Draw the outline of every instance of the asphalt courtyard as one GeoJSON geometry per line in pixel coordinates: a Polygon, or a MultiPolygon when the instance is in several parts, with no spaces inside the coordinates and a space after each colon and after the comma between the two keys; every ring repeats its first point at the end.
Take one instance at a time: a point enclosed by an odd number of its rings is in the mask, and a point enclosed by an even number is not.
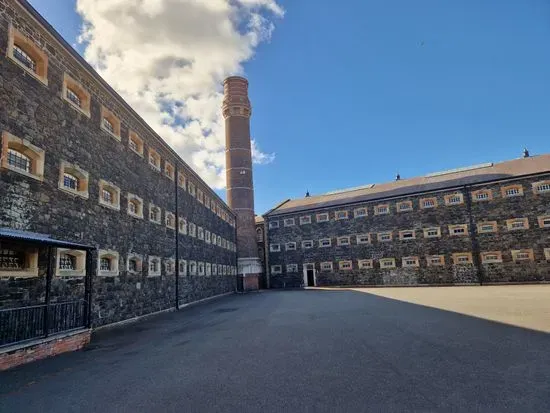
{"type": "MultiPolygon", "coordinates": [[[[175,313],[166,314],[121,328],[100,331],[86,350],[67,354],[0,373],[0,412],[9,412],[331,412],[548,412],[550,408],[550,336],[543,328],[528,328],[485,319],[485,315],[466,307],[523,306],[534,305],[547,310],[550,305],[550,291],[546,286],[510,287],[472,287],[448,289],[405,289],[274,291],[227,297],[175,313]],[[457,295],[463,309],[439,309],[434,301],[448,304],[457,295]],[[476,316],[459,313],[469,311],[476,316]]],[[[547,312],[536,310],[540,318],[534,326],[550,325],[547,312]]]]}

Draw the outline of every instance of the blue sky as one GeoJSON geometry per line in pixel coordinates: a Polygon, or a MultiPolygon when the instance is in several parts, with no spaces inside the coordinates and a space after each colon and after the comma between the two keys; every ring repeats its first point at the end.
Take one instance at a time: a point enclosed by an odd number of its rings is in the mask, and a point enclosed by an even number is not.
{"type": "MultiPolygon", "coordinates": [[[[336,189],[392,180],[397,172],[406,177],[490,161],[499,161],[519,157],[525,145],[533,153],[550,153],[550,3],[546,0],[464,0],[460,1],[422,0],[349,0],[338,2],[319,0],[279,0],[285,11],[284,17],[274,19],[275,28],[270,41],[259,45],[252,59],[243,65],[250,84],[250,96],[253,106],[252,131],[263,151],[277,154],[273,163],[255,166],[256,211],[261,214],[283,199],[303,196],[306,190],[316,194],[336,189]]],[[[70,43],[74,43],[81,23],[73,0],[30,0],[33,4],[70,43]]]]}

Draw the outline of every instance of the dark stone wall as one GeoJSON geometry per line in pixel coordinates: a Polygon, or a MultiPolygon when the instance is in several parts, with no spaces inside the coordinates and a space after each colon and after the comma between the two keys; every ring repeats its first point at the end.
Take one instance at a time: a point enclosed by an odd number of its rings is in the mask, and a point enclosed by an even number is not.
{"type": "Polygon", "coordinates": [[[269,271],[273,265],[282,265],[283,274],[278,275],[270,274],[270,285],[275,288],[296,287],[303,285],[303,263],[315,263],[317,285],[389,285],[466,284],[482,282],[533,282],[550,281],[550,262],[545,259],[544,248],[550,248],[550,228],[539,228],[537,216],[550,215],[550,195],[533,194],[532,183],[550,178],[550,174],[535,176],[435,193],[418,194],[414,196],[374,201],[325,209],[323,208],[285,215],[265,215],[268,244],[281,244],[281,252],[269,252],[269,271]],[[469,192],[483,188],[492,188],[494,198],[489,201],[467,203],[469,192]],[[512,262],[511,249],[534,249],[534,262],[512,262]],[[512,198],[502,198],[500,188],[511,183],[523,185],[524,195],[512,198]],[[507,219],[528,217],[530,226],[528,230],[508,231],[506,224],[507,219]],[[483,264],[479,261],[480,252],[502,251],[503,263],[483,264]],[[477,234],[477,222],[498,221],[498,233],[477,234]],[[452,254],[459,252],[472,252],[474,264],[453,265],[452,254]],[[465,203],[446,207],[443,196],[456,192],[464,193],[465,203]],[[452,224],[470,224],[468,236],[450,236],[448,226],[452,224]],[[445,255],[445,266],[427,267],[426,255],[445,255]],[[438,206],[433,209],[420,209],[420,198],[437,196],[438,206]],[[420,258],[420,268],[402,268],[401,258],[415,256],[420,258]],[[423,228],[441,226],[441,238],[424,238],[423,228]],[[397,268],[381,269],[378,262],[379,258],[395,258],[397,268]],[[412,200],[413,211],[397,213],[396,202],[412,200]],[[386,203],[390,205],[390,215],[374,215],[374,206],[386,203]],[[399,230],[415,230],[416,239],[399,241],[399,230]],[[371,233],[371,244],[356,244],[355,234],[371,233]],[[389,242],[378,242],[375,233],[393,231],[393,240],[389,242]],[[359,269],[357,259],[374,259],[374,269],[359,269]],[[336,237],[351,235],[351,246],[336,246],[336,237]],[[368,217],[353,218],[353,209],[367,206],[368,217]],[[353,270],[338,270],[339,260],[353,260],[353,270]],[[330,218],[329,222],[316,223],[315,214],[328,211],[330,218]],[[333,262],[334,272],[320,272],[320,262],[333,262]],[[322,238],[331,238],[333,247],[319,248],[318,241],[322,238]],[[335,220],[335,211],[348,210],[348,220],[335,220]],[[287,273],[285,264],[299,263],[298,273],[287,273]],[[312,215],[312,224],[299,225],[299,216],[312,215]],[[314,240],[314,248],[304,250],[301,246],[301,240],[314,240]],[[297,242],[297,251],[285,251],[285,242],[297,242]],[[295,217],[296,226],[284,227],[283,219],[295,217]],[[279,228],[268,228],[271,221],[279,221],[279,228]]]}
{"type": "MultiPolygon", "coordinates": [[[[79,66],[75,58],[65,50],[41,27],[36,24],[12,1],[0,0],[0,129],[27,140],[46,151],[44,181],[40,182],[8,170],[0,171],[0,226],[50,234],[55,238],[83,243],[119,253],[120,276],[114,277],[93,276],[93,316],[95,325],[111,323],[175,306],[175,275],[166,275],[163,267],[161,277],[147,277],[147,257],[176,258],[176,232],[164,225],[165,211],[176,213],[176,185],[172,180],[148,166],[147,151],[151,146],[159,153],[162,159],[174,165],[201,190],[226,210],[233,221],[234,215],[221,199],[134,114],[122,102],[79,66]],[[48,87],[35,79],[6,57],[10,21],[49,54],[48,87]],[[89,199],[74,196],[58,189],[61,159],[76,164],[89,173],[89,199]],[[63,79],[65,71],[83,84],[91,94],[91,119],[80,113],[61,98],[63,79]],[[99,204],[99,179],[112,182],[121,188],[120,212],[99,204]],[[121,142],[116,140],[100,128],[101,105],[105,105],[121,119],[121,142]],[[144,202],[144,219],[136,219],[127,214],[127,192],[138,195],[144,202]],[[127,253],[137,253],[143,257],[143,274],[133,275],[125,272],[127,253]],[[128,148],[128,130],[136,131],[144,141],[144,157],[139,156],[128,148]],[[162,225],[148,221],[148,206],[150,201],[162,209],[162,225]]],[[[235,228],[202,204],[186,190],[177,187],[179,216],[235,243],[235,228]]],[[[43,301],[45,265],[41,258],[40,277],[32,279],[0,279],[0,297],[2,306],[14,306],[43,301]]],[[[234,290],[234,275],[192,276],[180,277],[180,301],[185,303],[234,290]]],[[[181,234],[178,241],[180,259],[193,260],[236,267],[236,252],[181,234]]],[[[55,278],[53,282],[53,300],[64,300],[82,293],[82,279],[55,278]]]]}

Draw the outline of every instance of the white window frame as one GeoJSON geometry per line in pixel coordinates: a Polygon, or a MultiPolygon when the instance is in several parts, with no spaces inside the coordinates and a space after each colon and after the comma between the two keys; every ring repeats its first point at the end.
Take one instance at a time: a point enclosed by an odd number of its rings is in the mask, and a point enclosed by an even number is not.
{"type": "Polygon", "coordinates": [[[272,265],[271,268],[271,274],[282,274],[282,266],[280,265],[272,265]]]}
{"type": "Polygon", "coordinates": [[[319,239],[319,248],[328,248],[332,246],[332,243],[331,238],[321,238],[323,239],[319,239]],[[328,244],[327,245],[323,245],[324,242],[328,242],[328,244]]]}
{"type": "Polygon", "coordinates": [[[316,222],[318,223],[325,222],[329,222],[329,214],[327,213],[318,213],[320,214],[316,214],[316,222]]]}
{"type": "Polygon", "coordinates": [[[300,225],[304,225],[311,224],[311,215],[307,215],[305,216],[301,216],[299,219],[300,225]]]}
{"type": "Polygon", "coordinates": [[[391,242],[393,239],[393,232],[387,231],[383,232],[381,232],[377,233],[377,241],[380,242],[391,242]],[[387,235],[389,235],[389,239],[382,239],[382,238],[387,235]]]}
{"type": "Polygon", "coordinates": [[[419,257],[413,256],[409,257],[403,257],[402,260],[402,267],[407,268],[415,268],[420,267],[420,262],[419,257]]]}
{"type": "Polygon", "coordinates": [[[281,245],[278,243],[272,243],[274,244],[270,244],[270,252],[280,252],[281,250],[281,245]]]}
{"type": "Polygon", "coordinates": [[[296,242],[287,242],[285,245],[285,250],[288,251],[295,251],[297,249],[296,246],[296,242]]]}
{"type": "Polygon", "coordinates": [[[286,265],[286,272],[289,273],[297,273],[298,271],[298,264],[292,263],[286,265]]]}
{"type": "Polygon", "coordinates": [[[303,250],[304,249],[310,249],[314,247],[314,241],[312,240],[303,240],[301,244],[303,250]]]}
{"type": "Polygon", "coordinates": [[[371,259],[360,259],[356,262],[358,262],[358,268],[361,269],[372,269],[373,267],[373,260],[371,259]]]}
{"type": "Polygon", "coordinates": [[[370,244],[371,242],[371,237],[369,233],[365,233],[367,234],[357,234],[356,237],[356,244],[360,245],[361,244],[370,244]],[[366,237],[366,241],[361,239],[364,238],[366,237]]]}
{"type": "Polygon", "coordinates": [[[285,218],[283,222],[284,222],[284,227],[288,227],[296,225],[295,224],[295,219],[293,218],[285,218]]]}
{"type": "Polygon", "coordinates": [[[148,256],[147,263],[147,277],[160,277],[162,272],[162,260],[160,256],[148,256]],[[155,260],[158,264],[157,270],[155,271],[151,271],[151,263],[155,260]]]}
{"type": "Polygon", "coordinates": [[[334,215],[334,219],[337,220],[346,220],[349,218],[349,214],[347,210],[338,210],[340,211],[335,211],[334,215]]]}
{"type": "Polygon", "coordinates": [[[396,268],[395,258],[382,258],[379,260],[380,268],[383,269],[387,269],[396,268]]]}
{"type": "Polygon", "coordinates": [[[341,237],[337,237],[337,246],[347,246],[351,245],[351,237],[349,236],[339,236],[341,237]]]}
{"type": "Polygon", "coordinates": [[[333,262],[321,262],[320,265],[320,271],[322,272],[326,272],[333,271],[333,262]]]}
{"type": "Polygon", "coordinates": [[[358,218],[367,217],[368,215],[368,208],[366,207],[362,207],[354,209],[354,218],[358,218]],[[361,212],[362,211],[364,212],[361,212]]]}
{"type": "Polygon", "coordinates": [[[349,271],[353,270],[353,262],[350,260],[339,260],[338,263],[339,270],[345,271],[349,271]]]}

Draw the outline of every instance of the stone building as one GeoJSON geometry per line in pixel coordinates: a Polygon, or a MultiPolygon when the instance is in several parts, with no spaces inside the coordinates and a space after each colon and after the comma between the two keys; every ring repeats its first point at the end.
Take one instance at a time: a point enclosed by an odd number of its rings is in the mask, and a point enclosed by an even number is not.
{"type": "Polygon", "coordinates": [[[0,240],[0,309],[84,300],[85,273],[91,269],[93,294],[90,325],[97,326],[112,323],[163,310],[234,290],[237,268],[235,225],[236,216],[230,207],[193,171],[25,0],[0,0],[0,127],[1,139],[0,182],[0,229],[8,230],[0,240]],[[53,239],[93,246],[95,255],[87,261],[83,250],[60,248],[53,249],[53,271],[48,272],[49,263],[45,249],[27,246],[21,239],[37,243],[41,240],[53,239]]]}
{"type": "Polygon", "coordinates": [[[287,200],[266,213],[263,228],[267,245],[266,268],[269,272],[269,285],[273,288],[332,285],[396,285],[493,283],[550,281],[550,155],[530,156],[526,150],[523,158],[500,163],[490,163],[447,171],[410,179],[402,179],[398,176],[394,182],[370,185],[321,195],[287,200]]]}

